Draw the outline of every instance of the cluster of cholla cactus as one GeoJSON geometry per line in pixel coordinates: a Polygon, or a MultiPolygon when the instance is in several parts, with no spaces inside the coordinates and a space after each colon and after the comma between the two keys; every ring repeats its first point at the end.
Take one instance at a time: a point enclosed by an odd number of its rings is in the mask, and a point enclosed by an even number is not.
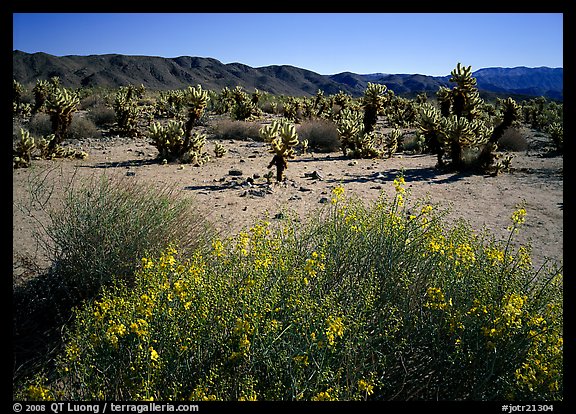
{"type": "Polygon", "coordinates": [[[383,111],[386,104],[391,99],[392,95],[385,85],[368,83],[362,102],[363,114],[360,110],[346,107],[340,111],[336,122],[342,150],[344,155],[353,158],[377,158],[385,156],[390,157],[395,153],[398,147],[401,135],[397,129],[393,129],[388,136],[384,136],[375,130],[376,125],[379,113],[383,111]]]}
{"type": "Polygon", "coordinates": [[[32,159],[75,158],[80,159],[84,159],[89,155],[85,152],[63,147],[54,143],[56,138],[53,133],[44,138],[40,138],[37,142],[28,131],[22,128],[20,130],[20,139],[13,151],[13,168],[25,168],[29,167],[32,159]]]}
{"type": "Polygon", "coordinates": [[[206,135],[196,132],[186,135],[184,122],[175,120],[169,120],[166,125],[162,125],[158,122],[153,122],[149,128],[149,138],[152,140],[152,144],[157,148],[159,153],[158,158],[168,162],[177,161],[184,163],[191,163],[197,165],[202,165],[211,159],[208,154],[204,149],[206,142],[206,135]]]}
{"type": "Polygon", "coordinates": [[[168,90],[166,91],[161,91],[157,100],[155,104],[155,112],[159,117],[172,118],[178,118],[181,116],[185,106],[184,97],[184,92],[181,90],[168,90]]]}
{"type": "Polygon", "coordinates": [[[60,80],[58,76],[54,76],[47,80],[37,79],[36,83],[32,91],[34,95],[35,101],[34,105],[32,109],[32,114],[44,111],[45,109],[45,104],[49,96],[56,88],[60,87],[60,80]]]}
{"type": "Polygon", "coordinates": [[[362,114],[358,111],[351,110],[347,108],[340,112],[340,117],[337,123],[337,128],[340,139],[341,147],[344,156],[354,158],[371,158],[380,157],[380,151],[376,148],[374,132],[367,133],[364,128],[362,114]]]}
{"type": "MultiPolygon", "coordinates": [[[[159,151],[159,158],[168,162],[177,161],[183,163],[191,163],[197,165],[201,165],[210,160],[210,157],[204,149],[206,142],[206,134],[192,131],[203,115],[209,101],[208,91],[202,89],[201,84],[195,87],[189,87],[181,93],[181,99],[182,103],[187,110],[187,118],[186,122],[178,120],[169,120],[166,125],[162,125],[158,122],[155,122],[150,125],[148,131],[153,144],[159,151]]],[[[218,149],[216,156],[223,155],[221,149],[218,149]]]]}
{"type": "Polygon", "coordinates": [[[378,118],[378,114],[382,112],[386,103],[389,99],[390,95],[388,93],[386,85],[373,83],[369,82],[365,90],[362,102],[362,106],[364,110],[363,120],[364,130],[365,133],[371,133],[375,128],[378,118]]]}
{"type": "Polygon", "coordinates": [[[299,143],[298,136],[294,124],[287,122],[279,122],[275,120],[270,124],[262,127],[259,132],[262,138],[271,145],[270,152],[274,154],[272,159],[267,168],[276,167],[276,181],[281,183],[284,179],[284,172],[288,166],[288,160],[295,157],[295,148],[299,143]]]}
{"type": "Polygon", "coordinates": [[[202,89],[201,85],[198,84],[195,88],[190,86],[183,92],[183,99],[185,106],[187,109],[187,120],[185,124],[185,133],[186,137],[190,137],[192,133],[192,129],[198,124],[208,104],[209,100],[208,92],[202,89]]]}
{"type": "Polygon", "coordinates": [[[236,120],[253,120],[261,115],[261,111],[258,106],[258,103],[262,93],[259,90],[255,89],[251,96],[238,85],[231,93],[232,101],[233,102],[230,111],[231,117],[236,120]]]}
{"type": "Polygon", "coordinates": [[[138,135],[137,123],[140,110],[139,111],[138,100],[144,95],[144,86],[136,87],[131,85],[120,87],[115,96],[115,100],[113,106],[116,117],[116,127],[119,133],[121,133],[127,136],[133,137],[138,135]]]}
{"type": "Polygon", "coordinates": [[[53,152],[56,148],[56,146],[60,144],[65,137],[67,131],[71,124],[73,115],[77,110],[77,108],[80,103],[80,98],[76,92],[63,88],[56,87],[52,90],[45,103],[46,111],[50,117],[54,139],[50,140],[49,149],[53,152]]]}
{"type": "Polygon", "coordinates": [[[502,117],[501,122],[494,128],[492,119],[484,112],[485,106],[476,85],[476,80],[472,75],[471,66],[463,67],[459,62],[451,74],[450,82],[456,83],[453,88],[440,87],[437,93],[439,109],[428,103],[421,104],[419,127],[425,138],[425,143],[431,152],[437,154],[439,166],[445,166],[444,156],[449,155],[451,159],[451,167],[457,170],[463,169],[469,165],[465,161],[464,157],[466,150],[470,149],[479,151],[475,161],[471,165],[485,169],[489,168],[495,160],[494,152],[497,148],[497,141],[502,135],[506,128],[510,127],[517,118],[518,108],[514,100],[510,98],[500,101],[502,117]]]}

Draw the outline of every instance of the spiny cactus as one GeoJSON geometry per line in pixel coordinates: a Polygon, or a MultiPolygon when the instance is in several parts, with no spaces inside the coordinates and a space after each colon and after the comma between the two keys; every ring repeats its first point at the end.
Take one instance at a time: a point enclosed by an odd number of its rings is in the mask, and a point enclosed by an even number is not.
{"type": "Polygon", "coordinates": [[[342,149],[344,156],[348,156],[354,158],[370,158],[379,157],[381,154],[374,144],[374,137],[373,133],[366,133],[362,121],[362,115],[357,111],[347,109],[341,111],[340,118],[337,123],[337,128],[340,139],[342,149]]]}
{"type": "Polygon", "coordinates": [[[18,114],[20,111],[22,92],[23,94],[24,90],[22,86],[19,82],[14,79],[13,80],[13,90],[12,94],[13,102],[13,115],[18,114]]]}
{"type": "Polygon", "coordinates": [[[202,89],[201,85],[199,84],[195,87],[189,86],[184,92],[184,100],[188,113],[188,119],[185,125],[185,136],[190,138],[193,127],[196,126],[203,114],[209,102],[208,92],[202,89]]]}
{"type": "Polygon", "coordinates": [[[38,79],[32,91],[33,91],[35,99],[35,103],[32,109],[33,114],[44,110],[46,101],[51,93],[55,89],[59,86],[59,80],[57,77],[53,77],[50,81],[38,79]]]}
{"type": "Polygon", "coordinates": [[[227,149],[221,144],[217,142],[215,142],[214,145],[214,153],[216,158],[221,158],[227,153],[227,149]]]}
{"type": "Polygon", "coordinates": [[[494,153],[497,147],[497,142],[504,132],[517,118],[518,108],[514,100],[510,98],[500,102],[502,108],[502,121],[494,128],[495,121],[488,111],[486,104],[480,97],[476,84],[476,80],[472,75],[471,66],[463,67],[459,62],[451,74],[450,82],[456,83],[453,88],[440,87],[437,92],[437,96],[440,107],[440,111],[428,104],[422,104],[419,114],[419,130],[424,133],[427,146],[432,152],[438,154],[438,166],[444,166],[443,157],[446,152],[450,154],[452,168],[459,170],[469,166],[479,167],[484,170],[492,166],[495,158],[494,153]],[[481,149],[473,163],[466,163],[463,158],[464,153],[468,149],[481,149]]]}
{"type": "Polygon", "coordinates": [[[262,94],[257,90],[252,96],[252,98],[244,91],[242,87],[238,86],[231,92],[233,103],[230,112],[232,119],[237,120],[251,120],[260,116],[261,112],[257,105],[258,100],[262,94]]]}
{"type": "Polygon", "coordinates": [[[554,122],[548,126],[545,130],[549,135],[555,146],[556,150],[560,152],[563,151],[563,125],[558,122],[554,122]]]}
{"type": "Polygon", "coordinates": [[[46,110],[50,117],[52,125],[52,133],[56,136],[50,143],[49,147],[51,151],[54,151],[57,145],[61,143],[72,121],[73,113],[76,111],[80,101],[78,94],[65,88],[55,88],[50,94],[46,102],[46,110]]]}
{"type": "Polygon", "coordinates": [[[33,152],[36,147],[34,139],[26,129],[20,128],[20,134],[21,138],[16,147],[14,151],[13,162],[13,168],[27,168],[30,164],[33,152]]]}
{"type": "Polygon", "coordinates": [[[262,127],[259,132],[262,138],[271,145],[269,152],[275,154],[268,167],[276,166],[277,171],[276,178],[277,182],[283,181],[284,177],[284,172],[288,165],[288,160],[295,157],[295,148],[299,142],[295,126],[287,122],[279,122],[275,120],[270,124],[262,127]]]}
{"type": "Polygon", "coordinates": [[[181,114],[184,108],[184,92],[181,90],[169,90],[167,91],[161,91],[155,105],[156,114],[161,117],[174,118],[178,118],[181,114]]]}
{"type": "Polygon", "coordinates": [[[139,108],[137,104],[137,101],[141,95],[142,91],[131,85],[120,87],[116,93],[113,107],[115,112],[117,128],[119,132],[128,136],[133,137],[138,135],[137,120],[139,113],[139,108]]]}
{"type": "Polygon", "coordinates": [[[192,134],[188,137],[185,136],[184,123],[181,121],[171,120],[163,127],[159,122],[155,122],[150,125],[148,132],[154,146],[158,149],[159,153],[158,158],[169,161],[178,161],[184,163],[193,163],[198,165],[202,165],[209,160],[209,156],[204,150],[204,146],[206,142],[206,135],[197,133],[192,134]]]}
{"type": "Polygon", "coordinates": [[[395,128],[390,131],[386,138],[386,146],[384,151],[384,155],[388,158],[392,157],[395,152],[396,152],[398,148],[399,142],[402,136],[402,132],[398,129],[395,128]]]}
{"type": "Polygon", "coordinates": [[[364,110],[363,125],[364,123],[364,130],[367,134],[373,131],[377,122],[378,115],[383,109],[388,96],[387,95],[387,85],[377,84],[369,82],[364,93],[362,105],[364,110]]]}

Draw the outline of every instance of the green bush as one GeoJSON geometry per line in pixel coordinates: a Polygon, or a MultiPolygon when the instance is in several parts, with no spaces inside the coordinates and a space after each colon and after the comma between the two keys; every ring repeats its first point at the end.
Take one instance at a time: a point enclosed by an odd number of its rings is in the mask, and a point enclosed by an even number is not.
{"type": "Polygon", "coordinates": [[[136,268],[136,261],[144,254],[156,254],[170,243],[177,242],[188,250],[201,246],[203,235],[208,233],[203,220],[196,214],[190,199],[178,199],[171,188],[158,188],[136,183],[131,180],[114,178],[104,175],[70,188],[67,192],[61,207],[50,212],[50,223],[47,229],[47,249],[56,274],[64,285],[81,297],[89,297],[102,286],[118,280],[130,281],[136,268]]]}
{"type": "MultiPolygon", "coordinates": [[[[66,333],[66,344],[56,363],[57,373],[50,381],[40,375],[18,394],[23,398],[70,400],[384,400],[562,400],[562,278],[555,267],[535,272],[530,263],[529,248],[512,249],[511,244],[502,244],[487,235],[476,235],[464,221],[447,228],[440,210],[423,200],[407,206],[404,178],[394,180],[396,195],[389,201],[383,196],[372,207],[345,197],[343,186],[333,189],[331,207],[306,225],[287,219],[274,226],[264,221],[230,239],[213,239],[211,252],[181,255],[175,245],[158,254],[143,255],[132,286],[120,284],[105,287],[97,300],[80,308],[66,333]]],[[[520,208],[512,214],[511,237],[524,220],[525,210],[520,208]]]]}

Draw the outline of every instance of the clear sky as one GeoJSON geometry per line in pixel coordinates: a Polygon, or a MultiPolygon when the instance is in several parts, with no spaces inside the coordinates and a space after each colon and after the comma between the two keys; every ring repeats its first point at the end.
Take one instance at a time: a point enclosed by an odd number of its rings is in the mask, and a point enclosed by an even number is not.
{"type": "Polygon", "coordinates": [[[211,57],[225,63],[239,62],[254,67],[273,65],[292,65],[326,75],[348,71],[360,74],[374,73],[448,75],[458,62],[475,70],[488,67],[544,66],[563,67],[563,13],[13,13],[13,49],[30,53],[43,52],[57,56],[103,54],[112,53],[169,57],[188,56],[211,57]]]}

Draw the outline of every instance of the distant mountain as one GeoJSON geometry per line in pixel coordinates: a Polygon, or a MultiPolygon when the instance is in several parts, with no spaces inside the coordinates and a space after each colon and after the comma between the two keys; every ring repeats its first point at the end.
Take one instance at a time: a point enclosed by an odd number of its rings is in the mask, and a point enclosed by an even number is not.
{"type": "MultiPolygon", "coordinates": [[[[191,85],[201,84],[204,89],[219,90],[225,87],[241,86],[248,90],[257,89],[278,95],[313,96],[319,89],[328,95],[342,91],[355,97],[362,96],[368,82],[384,84],[397,95],[410,96],[423,92],[433,95],[441,85],[449,86],[449,76],[438,77],[416,74],[358,74],[347,72],[331,75],[323,75],[304,69],[287,65],[277,65],[254,68],[240,63],[224,64],[214,58],[184,56],[173,58],[111,54],[82,56],[74,55],[58,57],[44,53],[28,53],[13,50],[13,78],[26,86],[33,86],[37,79],[48,79],[53,76],[58,76],[63,86],[76,88],[93,86],[116,87],[132,84],[142,84],[147,88],[153,90],[181,89],[191,85]]],[[[500,95],[523,94],[530,96],[545,96],[561,100],[563,94],[562,69],[540,68],[489,68],[476,71],[479,89],[500,95]]]]}
{"type": "Polygon", "coordinates": [[[544,96],[555,99],[563,99],[563,68],[551,68],[547,67],[531,68],[524,67],[506,68],[495,67],[497,68],[486,68],[475,71],[473,75],[477,80],[478,88],[486,91],[499,92],[540,96],[544,96]]]}

